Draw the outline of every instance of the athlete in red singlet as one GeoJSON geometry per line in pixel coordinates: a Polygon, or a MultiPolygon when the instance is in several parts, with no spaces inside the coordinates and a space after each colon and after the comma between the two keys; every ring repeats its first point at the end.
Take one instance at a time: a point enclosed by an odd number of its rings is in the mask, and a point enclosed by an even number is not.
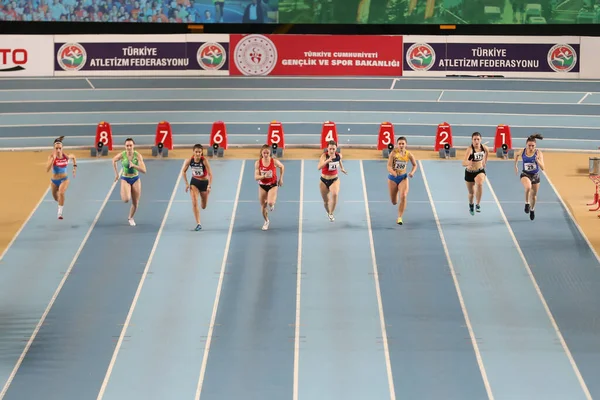
{"type": "Polygon", "coordinates": [[[259,184],[259,202],[261,206],[264,223],[262,230],[267,230],[269,226],[270,222],[268,215],[269,210],[273,212],[277,196],[278,186],[283,186],[284,166],[280,161],[271,157],[271,148],[266,144],[261,147],[260,154],[261,158],[255,162],[255,179],[259,184]],[[277,173],[277,167],[280,171],[280,175],[278,180],[277,173]],[[268,204],[269,209],[266,208],[268,204]]]}
{"type": "Polygon", "coordinates": [[[341,154],[336,152],[337,144],[335,141],[329,141],[326,151],[321,155],[317,169],[321,170],[320,186],[320,190],[328,216],[331,222],[335,221],[334,213],[337,203],[340,186],[340,181],[338,177],[338,170],[341,170],[345,175],[347,173],[343,166],[341,154]],[[331,193],[331,200],[329,196],[331,193]]]}
{"type": "Polygon", "coordinates": [[[52,169],[51,190],[54,200],[58,202],[58,219],[63,219],[63,209],[65,198],[65,194],[69,184],[68,174],[67,169],[69,160],[73,160],[73,178],[76,175],[77,163],[75,155],[71,154],[65,154],[63,151],[63,146],[62,142],[64,135],[54,140],[54,151],[49,157],[46,166],[47,173],[52,169]]]}

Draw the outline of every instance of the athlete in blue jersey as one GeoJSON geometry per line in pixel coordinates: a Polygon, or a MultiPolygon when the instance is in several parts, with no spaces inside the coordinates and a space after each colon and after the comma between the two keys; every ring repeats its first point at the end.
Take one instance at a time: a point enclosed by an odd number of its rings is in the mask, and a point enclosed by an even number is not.
{"type": "Polygon", "coordinates": [[[537,194],[540,183],[540,171],[544,171],[544,164],[542,152],[536,148],[536,139],[543,139],[541,134],[535,134],[527,137],[526,147],[515,156],[515,173],[519,174],[518,166],[519,156],[522,160],[523,167],[520,175],[520,179],[525,189],[525,207],[524,211],[529,214],[531,220],[535,220],[535,206],[537,198],[537,194]]]}
{"type": "Polygon", "coordinates": [[[58,202],[58,219],[63,219],[63,208],[65,200],[65,194],[69,184],[68,173],[67,169],[69,160],[73,160],[73,178],[76,174],[77,164],[75,155],[71,154],[65,154],[63,151],[63,143],[64,135],[54,140],[54,149],[52,153],[48,158],[46,166],[46,171],[49,172],[52,168],[52,176],[50,185],[53,198],[58,202]]]}
{"type": "Polygon", "coordinates": [[[120,192],[122,201],[128,203],[131,199],[131,205],[128,220],[130,226],[135,226],[134,215],[137,210],[141,193],[141,182],[139,172],[146,173],[146,167],[142,155],[134,150],[135,143],[132,138],[128,138],[124,141],[126,150],[116,155],[113,159],[113,165],[116,176],[115,181],[121,178],[121,185],[120,192]],[[120,175],[118,171],[117,165],[120,161],[122,168],[120,175]]]}

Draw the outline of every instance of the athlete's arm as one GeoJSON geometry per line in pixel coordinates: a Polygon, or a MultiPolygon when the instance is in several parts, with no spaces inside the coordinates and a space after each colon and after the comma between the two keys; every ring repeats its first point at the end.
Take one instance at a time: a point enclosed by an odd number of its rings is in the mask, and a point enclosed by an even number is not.
{"type": "Polygon", "coordinates": [[[466,167],[470,165],[471,163],[469,159],[469,158],[471,155],[472,150],[471,147],[468,147],[465,152],[464,158],[462,164],[462,165],[466,167]]]}
{"type": "Polygon", "coordinates": [[[76,175],[77,167],[77,160],[75,155],[73,154],[69,154],[67,157],[72,160],[73,160],[73,177],[77,176],[76,175]]]}
{"type": "Polygon", "coordinates": [[[544,161],[542,152],[539,150],[538,149],[538,154],[536,158],[536,160],[541,170],[544,171],[545,169],[544,161]]]}
{"type": "Polygon", "coordinates": [[[48,159],[46,167],[46,172],[49,172],[55,159],[55,152],[53,152],[49,157],[48,155],[48,159]]]}
{"type": "Polygon", "coordinates": [[[186,159],[182,168],[181,175],[182,178],[184,182],[186,189],[186,193],[189,189],[190,185],[188,182],[187,177],[187,172],[191,160],[189,159],[190,158],[186,159]]]}
{"type": "Polygon", "coordinates": [[[319,162],[317,168],[319,170],[323,168],[327,163],[331,161],[331,159],[329,158],[327,158],[327,154],[325,153],[323,153],[320,157],[319,162]]]}
{"type": "Polygon", "coordinates": [[[345,174],[347,174],[347,171],[344,169],[342,160],[342,156],[340,153],[339,157],[340,155],[340,160],[339,162],[341,171],[345,174]]]}
{"type": "Polygon", "coordinates": [[[141,154],[138,153],[138,159],[139,165],[136,165],[138,166],[132,164],[132,167],[139,171],[143,173],[146,173],[147,170],[146,169],[145,163],[141,154]]]}
{"type": "Polygon", "coordinates": [[[117,180],[119,176],[119,174],[117,166],[118,162],[121,161],[122,157],[122,153],[120,153],[113,157],[113,165],[116,177],[117,180]]]}
{"type": "Polygon", "coordinates": [[[411,153],[409,153],[409,160],[410,160],[412,165],[413,165],[411,172],[409,174],[410,177],[412,178],[417,170],[417,163],[415,158],[413,154],[411,153]]]}
{"type": "Polygon", "coordinates": [[[256,181],[259,181],[263,179],[263,177],[260,172],[259,167],[259,162],[258,159],[255,163],[255,170],[254,177],[256,181]]]}
{"type": "Polygon", "coordinates": [[[208,185],[208,189],[211,189],[213,177],[212,172],[212,170],[208,161],[206,157],[204,159],[204,165],[206,169],[208,177],[209,182],[208,185]]]}
{"type": "Polygon", "coordinates": [[[275,164],[278,169],[279,167],[280,175],[278,182],[278,186],[282,186],[283,184],[283,180],[285,168],[283,164],[278,160],[274,159],[275,164]]]}
{"type": "Polygon", "coordinates": [[[482,166],[485,168],[488,159],[489,149],[486,145],[483,145],[484,152],[484,156],[482,166]]]}
{"type": "Polygon", "coordinates": [[[392,175],[395,176],[397,176],[396,172],[393,168],[393,152],[391,152],[388,158],[387,167],[388,172],[392,175]]]}
{"type": "Polygon", "coordinates": [[[515,162],[514,166],[515,168],[515,172],[518,173],[518,165],[519,159],[522,153],[522,150],[519,150],[515,156],[515,162]]]}

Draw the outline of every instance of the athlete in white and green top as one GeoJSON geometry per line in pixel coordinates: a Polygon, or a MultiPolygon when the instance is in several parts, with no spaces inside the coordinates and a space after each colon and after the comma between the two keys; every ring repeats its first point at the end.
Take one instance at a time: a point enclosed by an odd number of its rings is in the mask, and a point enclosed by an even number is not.
{"type": "Polygon", "coordinates": [[[116,175],[115,182],[121,177],[121,186],[120,190],[121,198],[126,204],[131,199],[131,206],[128,218],[128,221],[131,226],[135,226],[135,222],[133,218],[138,206],[139,200],[141,193],[141,181],[139,176],[139,172],[146,173],[146,167],[142,155],[134,150],[135,143],[131,137],[125,140],[125,146],[126,150],[116,155],[113,159],[113,165],[116,175]],[[120,175],[117,166],[119,161],[121,162],[122,170],[120,175]]]}

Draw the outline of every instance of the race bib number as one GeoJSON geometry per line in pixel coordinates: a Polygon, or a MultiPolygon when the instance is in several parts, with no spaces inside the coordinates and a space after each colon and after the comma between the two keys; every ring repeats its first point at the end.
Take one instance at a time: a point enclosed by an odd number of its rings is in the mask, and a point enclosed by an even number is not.
{"type": "Polygon", "coordinates": [[[524,170],[527,171],[531,171],[535,170],[536,166],[536,164],[534,163],[524,163],[524,170]]]}
{"type": "Polygon", "coordinates": [[[398,170],[402,170],[406,169],[407,163],[404,161],[396,160],[395,163],[394,169],[398,170]]]}
{"type": "Polygon", "coordinates": [[[339,164],[339,162],[330,162],[328,165],[328,170],[330,171],[334,171],[338,170],[339,164]]]}
{"type": "Polygon", "coordinates": [[[266,171],[261,171],[263,178],[268,179],[272,178],[273,176],[272,170],[268,170],[266,171]]]}
{"type": "Polygon", "coordinates": [[[201,167],[194,167],[196,168],[192,168],[192,175],[195,176],[203,176],[203,168],[201,167]]]}
{"type": "Polygon", "coordinates": [[[482,161],[484,157],[484,154],[480,152],[479,153],[475,153],[473,156],[473,160],[476,161],[482,161]]]}

